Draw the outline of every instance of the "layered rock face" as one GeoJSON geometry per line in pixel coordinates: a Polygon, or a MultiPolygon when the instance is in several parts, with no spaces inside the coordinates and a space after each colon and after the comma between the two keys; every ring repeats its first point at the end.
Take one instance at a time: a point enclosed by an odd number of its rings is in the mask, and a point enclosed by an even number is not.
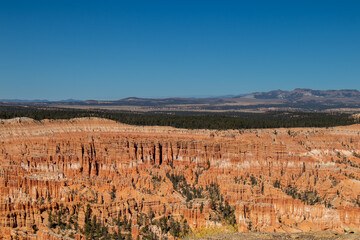
{"type": "Polygon", "coordinates": [[[324,129],[310,128],[255,130],[231,130],[225,131],[176,129],[167,127],[138,127],[126,125],[103,119],[44,120],[40,122],[23,118],[0,121],[0,236],[7,240],[18,236],[30,239],[61,239],[67,236],[77,239],[85,238],[81,230],[86,224],[87,204],[91,207],[92,216],[96,215],[98,222],[107,227],[110,233],[116,232],[116,219],[128,219],[132,227],[122,232],[136,238],[148,225],[154,234],[171,238],[170,234],[153,224],[158,219],[171,217],[196,229],[229,224],[233,224],[226,214],[220,215],[228,202],[235,216],[236,230],[244,231],[291,232],[329,230],[342,232],[344,228],[360,229],[360,125],[324,129]],[[60,225],[52,227],[49,216],[60,212],[69,221],[76,222],[77,226],[65,231],[60,225]],[[139,220],[142,215],[149,218],[145,224],[139,220]],[[214,199],[214,191],[219,193],[214,199]]]}

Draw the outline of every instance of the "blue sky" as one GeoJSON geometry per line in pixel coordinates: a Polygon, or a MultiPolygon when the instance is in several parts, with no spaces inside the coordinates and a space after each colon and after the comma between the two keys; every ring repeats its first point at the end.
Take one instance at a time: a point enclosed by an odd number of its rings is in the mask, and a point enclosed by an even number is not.
{"type": "Polygon", "coordinates": [[[72,98],[79,99],[118,99],[131,96],[142,97],[169,97],[214,96],[280,89],[289,90],[296,88],[331,89],[360,89],[360,1],[315,1],[296,0],[276,1],[239,1],[185,1],[155,1],[59,0],[34,1],[0,0],[0,99],[46,99],[55,100],[72,98]]]}

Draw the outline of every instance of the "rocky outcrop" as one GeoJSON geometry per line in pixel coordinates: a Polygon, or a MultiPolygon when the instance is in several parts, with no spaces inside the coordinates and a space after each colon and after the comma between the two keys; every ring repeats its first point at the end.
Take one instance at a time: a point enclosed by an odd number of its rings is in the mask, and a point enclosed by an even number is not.
{"type": "MultiPolygon", "coordinates": [[[[209,186],[215,186],[221,195],[235,210],[236,225],[239,231],[297,232],[305,231],[334,230],[340,232],[345,228],[360,229],[360,125],[324,129],[310,128],[226,131],[176,129],[168,127],[135,127],[97,118],[64,120],[49,120],[37,121],[22,118],[0,121],[0,235],[6,239],[12,236],[25,236],[29,239],[61,239],[57,229],[49,228],[49,215],[61,211],[69,222],[72,215],[76,217],[79,228],[85,226],[86,204],[90,205],[93,213],[101,223],[107,226],[110,232],[116,230],[116,219],[126,217],[132,223],[131,234],[136,238],[142,228],[138,218],[143,214],[159,219],[163,216],[171,216],[178,219],[186,219],[191,228],[202,228],[225,223],[215,217],[219,207],[213,206],[209,186]],[[181,188],[172,182],[170,174],[183,177],[181,188]],[[190,197],[184,187],[202,193],[190,197]]],[[[80,239],[84,236],[73,230],[72,238],[80,239]]]]}

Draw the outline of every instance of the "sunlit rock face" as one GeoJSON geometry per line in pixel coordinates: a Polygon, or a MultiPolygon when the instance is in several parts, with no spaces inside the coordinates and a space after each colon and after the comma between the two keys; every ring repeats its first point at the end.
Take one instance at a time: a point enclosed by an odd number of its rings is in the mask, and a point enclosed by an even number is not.
{"type": "MultiPolygon", "coordinates": [[[[112,231],[116,218],[125,216],[132,224],[131,234],[136,238],[142,227],[137,223],[139,214],[153,214],[156,219],[166,215],[186,219],[192,230],[226,223],[214,220],[215,211],[206,188],[212,185],[217,186],[223,199],[234,208],[238,231],[249,231],[286,232],[332,230],[342,232],[344,228],[360,229],[360,125],[324,129],[310,128],[217,131],[211,130],[188,130],[165,127],[138,127],[126,125],[103,119],[46,120],[39,122],[29,119],[0,120],[0,235],[9,238],[17,233],[25,234],[31,239],[61,239],[54,229],[49,229],[48,214],[63,208],[69,216],[76,213],[79,227],[84,227],[86,204],[90,204],[93,214],[112,231]],[[189,198],[172,184],[169,174],[184,177],[186,182],[194,189],[202,189],[202,196],[189,198]]],[[[79,232],[74,238],[82,238],[79,232]]]]}

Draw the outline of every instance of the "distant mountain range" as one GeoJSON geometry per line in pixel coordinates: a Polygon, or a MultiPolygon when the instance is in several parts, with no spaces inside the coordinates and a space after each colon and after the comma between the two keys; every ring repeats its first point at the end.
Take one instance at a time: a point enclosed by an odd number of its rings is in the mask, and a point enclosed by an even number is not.
{"type": "Polygon", "coordinates": [[[0,99],[0,102],[18,103],[41,103],[58,102],[81,102],[81,100],[71,99],[62,100],[56,101],[52,101],[45,99],[35,99],[31,100],[21,99],[0,99]]]}
{"type": "Polygon", "coordinates": [[[247,95],[247,97],[252,96],[257,99],[275,99],[296,100],[314,98],[320,98],[324,99],[329,98],[339,98],[343,99],[350,98],[360,99],[360,92],[357,90],[322,90],[302,89],[298,88],[291,91],[276,90],[267,92],[258,92],[247,95]]]}
{"type": "Polygon", "coordinates": [[[98,109],[150,112],[166,112],[189,111],[209,112],[254,111],[327,111],[356,112],[360,112],[360,92],[357,90],[322,90],[302,89],[298,88],[291,91],[277,90],[266,92],[257,92],[235,96],[231,96],[200,98],[164,98],[160,99],[152,98],[142,98],[132,97],[113,101],[89,100],[83,101],[70,99],[61,101],[35,100],[0,100],[0,103],[4,105],[26,105],[40,107],[67,108],[98,109]]]}

